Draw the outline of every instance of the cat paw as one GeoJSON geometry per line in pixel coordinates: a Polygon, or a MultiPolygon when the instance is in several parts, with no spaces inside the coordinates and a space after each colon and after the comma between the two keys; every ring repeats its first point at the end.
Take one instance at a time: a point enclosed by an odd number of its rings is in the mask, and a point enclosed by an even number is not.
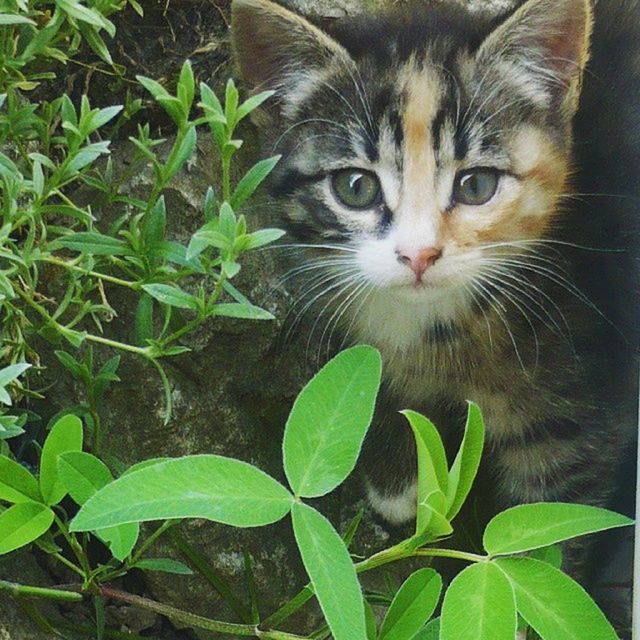
{"type": "Polygon", "coordinates": [[[398,494],[388,495],[380,492],[369,483],[367,485],[367,493],[369,502],[372,508],[383,517],[386,521],[395,526],[401,525],[415,519],[416,513],[417,487],[415,483],[407,486],[405,490],[398,494]]]}

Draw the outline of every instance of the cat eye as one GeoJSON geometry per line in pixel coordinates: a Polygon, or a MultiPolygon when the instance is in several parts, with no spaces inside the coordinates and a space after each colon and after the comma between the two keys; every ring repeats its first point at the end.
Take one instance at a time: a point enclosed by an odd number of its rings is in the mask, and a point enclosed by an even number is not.
{"type": "Polygon", "coordinates": [[[458,174],[455,179],[453,195],[454,202],[473,206],[478,206],[486,203],[491,200],[496,193],[499,185],[500,177],[498,170],[491,168],[481,168],[464,171],[458,174]]]}
{"type": "Polygon", "coordinates": [[[338,201],[347,207],[354,209],[368,209],[380,202],[382,193],[380,183],[375,174],[366,171],[354,169],[345,169],[334,172],[331,177],[331,181],[333,192],[338,201]]]}

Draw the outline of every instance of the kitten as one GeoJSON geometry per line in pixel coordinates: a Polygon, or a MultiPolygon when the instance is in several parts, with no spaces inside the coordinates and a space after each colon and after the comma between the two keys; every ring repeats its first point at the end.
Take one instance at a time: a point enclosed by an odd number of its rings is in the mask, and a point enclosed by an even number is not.
{"type": "Polygon", "coordinates": [[[415,514],[415,465],[411,433],[396,411],[408,407],[424,411],[446,434],[458,434],[468,399],[478,402],[485,416],[489,446],[485,459],[497,482],[504,504],[543,500],[606,504],[613,487],[614,470],[636,424],[636,314],[633,266],[624,245],[638,217],[639,104],[639,10],[636,1],[600,0],[594,10],[587,0],[529,0],[503,16],[472,13],[452,2],[423,2],[413,8],[340,20],[322,28],[268,0],[234,0],[232,27],[236,56],[242,75],[252,87],[278,92],[261,122],[265,137],[284,156],[271,180],[272,195],[282,205],[289,233],[302,244],[316,246],[308,257],[309,301],[327,305],[350,341],[373,344],[383,352],[386,390],[363,454],[370,502],[390,523],[401,524],[415,514]]]}

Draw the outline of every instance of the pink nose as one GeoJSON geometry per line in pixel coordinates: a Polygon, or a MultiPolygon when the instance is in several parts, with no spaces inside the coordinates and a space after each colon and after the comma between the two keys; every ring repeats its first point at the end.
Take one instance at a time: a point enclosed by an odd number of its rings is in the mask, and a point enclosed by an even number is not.
{"type": "Polygon", "coordinates": [[[424,248],[415,251],[408,251],[400,249],[396,249],[396,253],[398,257],[399,262],[406,265],[411,268],[416,275],[417,282],[420,282],[426,270],[435,264],[442,255],[442,250],[434,247],[424,248]]]}

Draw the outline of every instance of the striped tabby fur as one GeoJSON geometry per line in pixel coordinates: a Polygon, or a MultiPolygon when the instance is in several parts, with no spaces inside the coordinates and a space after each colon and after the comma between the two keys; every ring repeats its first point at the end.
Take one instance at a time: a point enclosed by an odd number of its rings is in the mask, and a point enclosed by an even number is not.
{"type": "Polygon", "coordinates": [[[306,306],[328,322],[325,338],[336,324],[349,341],[374,344],[382,351],[385,367],[385,392],[364,456],[370,501],[391,523],[400,523],[414,516],[414,468],[412,437],[396,411],[408,407],[422,410],[452,438],[458,437],[467,398],[478,403],[485,414],[489,444],[485,464],[496,479],[504,502],[559,500],[605,504],[611,493],[616,466],[635,424],[635,376],[634,267],[624,245],[637,219],[638,121],[640,57],[636,30],[640,20],[637,2],[602,0],[596,5],[593,57],[588,66],[594,12],[588,0],[529,0],[506,16],[472,14],[452,2],[422,2],[411,8],[341,20],[321,28],[268,0],[233,0],[234,47],[242,75],[255,89],[276,89],[276,100],[260,119],[268,147],[284,154],[270,185],[273,196],[283,211],[289,232],[305,249],[299,272],[307,275],[306,306]],[[349,208],[336,196],[334,176],[346,168],[377,178],[383,195],[367,208],[349,208]],[[453,198],[454,184],[467,169],[489,168],[499,176],[497,192],[483,205],[466,204],[453,198]]]}

